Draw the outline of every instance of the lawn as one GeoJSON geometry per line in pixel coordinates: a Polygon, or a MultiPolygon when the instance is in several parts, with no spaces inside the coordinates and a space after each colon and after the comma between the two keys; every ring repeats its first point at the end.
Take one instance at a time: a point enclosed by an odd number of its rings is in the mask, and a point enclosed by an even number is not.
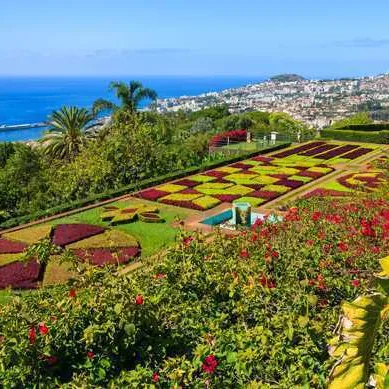
{"type": "Polygon", "coordinates": [[[280,145],[286,143],[283,141],[277,141],[273,144],[268,144],[270,143],[263,144],[263,141],[255,142],[257,141],[253,141],[249,143],[245,142],[236,143],[232,143],[228,145],[222,146],[222,148],[232,150],[238,150],[250,152],[259,151],[266,149],[267,149],[271,146],[272,147],[280,145]]]}
{"type": "MultiPolygon", "coordinates": [[[[146,223],[138,221],[111,227],[115,229],[121,230],[132,235],[138,240],[141,245],[143,257],[152,255],[175,242],[178,230],[178,228],[171,225],[177,220],[183,220],[192,214],[197,212],[192,210],[169,206],[162,204],[158,205],[160,216],[165,219],[165,223],[146,223]]],[[[66,217],[52,221],[50,224],[55,225],[69,223],[85,223],[107,227],[110,223],[101,221],[101,215],[103,211],[103,207],[100,207],[85,211],[66,217]]],[[[123,201],[118,201],[109,205],[125,208],[140,204],[156,204],[144,200],[134,199],[123,201]]]]}

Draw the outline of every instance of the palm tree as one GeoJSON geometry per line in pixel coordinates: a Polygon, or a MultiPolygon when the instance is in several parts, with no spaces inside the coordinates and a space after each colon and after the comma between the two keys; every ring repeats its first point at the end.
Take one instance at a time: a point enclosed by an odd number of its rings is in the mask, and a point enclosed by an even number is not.
{"type": "Polygon", "coordinates": [[[107,110],[116,110],[120,108],[130,112],[132,114],[136,112],[138,108],[141,101],[147,99],[154,101],[157,99],[157,93],[152,89],[143,87],[142,83],[136,81],[132,81],[128,84],[121,82],[112,82],[110,85],[110,89],[115,91],[115,93],[121,104],[120,107],[109,101],[102,99],[97,99],[93,105],[93,112],[97,114],[102,111],[107,110]]]}
{"type": "Polygon", "coordinates": [[[71,107],[63,107],[58,111],[54,111],[49,118],[49,129],[41,140],[40,142],[42,145],[46,154],[55,158],[71,160],[78,154],[87,141],[94,133],[90,130],[95,126],[91,122],[95,119],[95,115],[89,112],[85,108],[71,107]]]}

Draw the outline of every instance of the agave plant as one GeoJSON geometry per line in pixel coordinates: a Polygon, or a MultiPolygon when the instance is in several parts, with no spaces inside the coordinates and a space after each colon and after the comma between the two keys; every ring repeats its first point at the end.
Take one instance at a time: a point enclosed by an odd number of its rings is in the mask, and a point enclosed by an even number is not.
{"type": "Polygon", "coordinates": [[[388,319],[389,311],[389,256],[380,261],[383,271],[376,276],[378,284],[378,292],[369,295],[357,297],[352,303],[347,302],[342,305],[342,313],[336,330],[337,336],[330,342],[329,349],[331,355],[337,359],[330,374],[328,387],[332,389],[365,388],[367,384],[371,387],[376,388],[389,388],[389,370],[387,365],[379,362],[371,369],[371,359],[373,347],[379,330],[383,322],[388,319]]]}
{"type": "Polygon", "coordinates": [[[84,108],[70,107],[64,107],[57,111],[53,112],[49,119],[49,129],[40,142],[42,145],[46,154],[54,158],[70,160],[79,153],[81,149],[86,143],[88,138],[95,136],[92,130],[94,126],[93,122],[95,118],[95,116],[84,108]]]}

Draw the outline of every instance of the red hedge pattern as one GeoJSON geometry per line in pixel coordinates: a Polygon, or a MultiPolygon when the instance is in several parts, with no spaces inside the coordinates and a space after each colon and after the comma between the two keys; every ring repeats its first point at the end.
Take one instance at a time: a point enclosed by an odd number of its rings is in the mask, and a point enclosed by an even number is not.
{"type": "Polygon", "coordinates": [[[42,275],[43,271],[42,266],[35,260],[31,260],[28,262],[14,262],[10,264],[0,267],[0,288],[3,289],[9,287],[17,289],[31,289],[37,287],[42,275]]]}
{"type": "Polygon", "coordinates": [[[169,193],[152,188],[150,189],[144,190],[137,194],[137,197],[148,200],[153,201],[155,201],[162,197],[167,196],[169,193]]]}
{"type": "Polygon", "coordinates": [[[95,235],[102,233],[106,230],[103,227],[86,224],[61,224],[63,225],[58,225],[55,229],[53,237],[53,243],[58,246],[64,246],[95,235]]]}
{"type": "Polygon", "coordinates": [[[4,238],[0,238],[0,254],[7,254],[22,253],[27,247],[28,246],[22,243],[9,240],[4,238]]]}

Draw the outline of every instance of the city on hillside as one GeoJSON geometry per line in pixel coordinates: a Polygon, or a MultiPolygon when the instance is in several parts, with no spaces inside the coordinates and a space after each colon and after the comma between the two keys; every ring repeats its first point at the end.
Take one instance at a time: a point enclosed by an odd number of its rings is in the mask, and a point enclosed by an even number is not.
{"type": "Polygon", "coordinates": [[[238,113],[250,111],[279,112],[286,112],[295,118],[319,129],[326,127],[343,118],[364,110],[372,111],[378,120],[388,118],[387,111],[389,107],[389,73],[377,76],[354,79],[317,80],[307,80],[301,77],[296,77],[288,82],[288,78],[276,77],[265,82],[232,89],[225,90],[219,93],[213,92],[202,94],[198,96],[187,96],[158,100],[156,109],[160,112],[185,110],[194,111],[220,104],[226,104],[232,113],[238,113]],[[380,116],[381,112],[386,114],[380,116]]]}

